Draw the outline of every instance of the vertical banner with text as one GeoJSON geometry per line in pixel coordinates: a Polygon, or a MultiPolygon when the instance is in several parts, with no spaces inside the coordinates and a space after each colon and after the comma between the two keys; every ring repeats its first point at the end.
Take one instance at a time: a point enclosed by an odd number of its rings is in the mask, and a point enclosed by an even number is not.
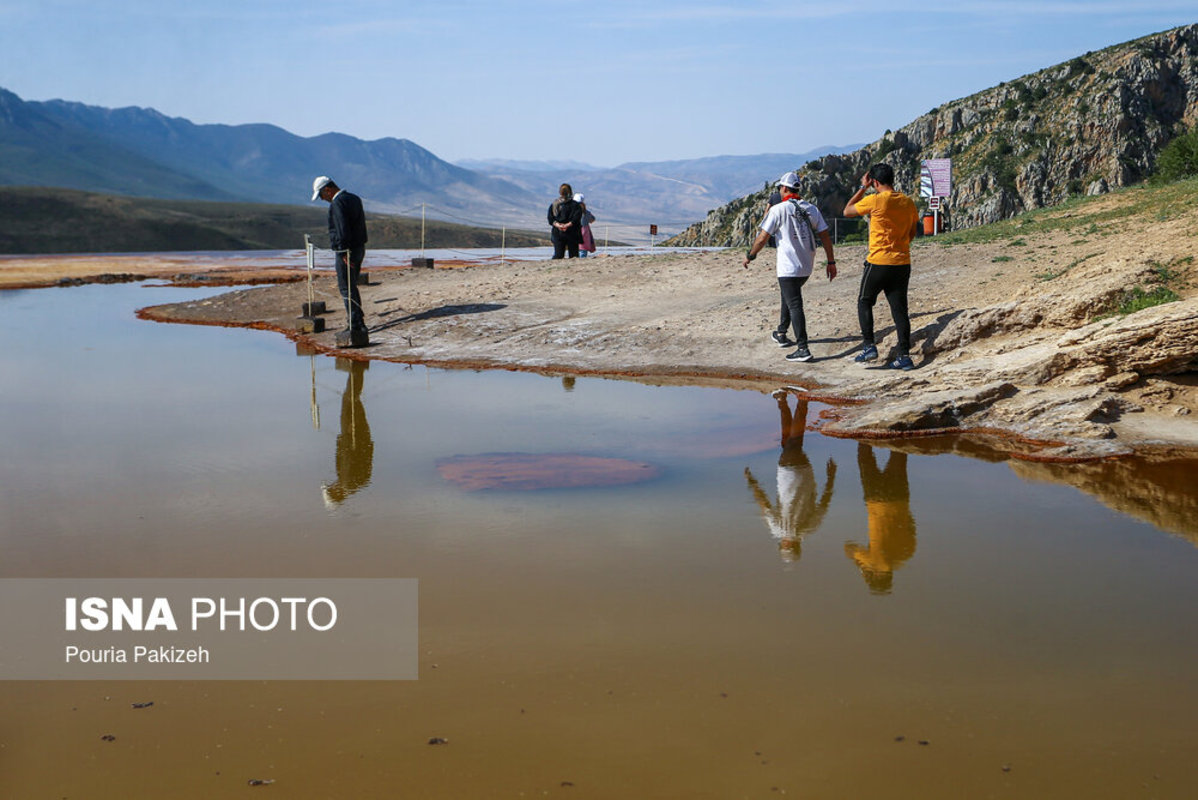
{"type": "Polygon", "coordinates": [[[921,162],[920,193],[921,197],[950,197],[952,192],[952,159],[926,159],[921,162]]]}

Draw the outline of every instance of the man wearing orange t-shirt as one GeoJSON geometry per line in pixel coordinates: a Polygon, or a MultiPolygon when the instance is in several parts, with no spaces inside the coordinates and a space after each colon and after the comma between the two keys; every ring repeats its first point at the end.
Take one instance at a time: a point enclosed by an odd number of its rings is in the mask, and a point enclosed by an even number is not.
{"type": "Polygon", "coordinates": [[[885,293],[896,328],[898,343],[897,357],[886,365],[894,369],[909,370],[914,368],[910,355],[910,325],[907,306],[907,295],[910,276],[910,242],[916,234],[919,220],[914,202],[907,196],[894,190],[894,170],[885,163],[873,164],[862,180],[862,184],[848,201],[844,210],[845,217],[869,216],[869,249],[858,297],[858,313],[865,348],[853,360],[862,364],[876,360],[878,355],[874,334],[873,307],[879,293],[885,293]],[[868,197],[865,193],[871,188],[876,192],[868,197]]]}

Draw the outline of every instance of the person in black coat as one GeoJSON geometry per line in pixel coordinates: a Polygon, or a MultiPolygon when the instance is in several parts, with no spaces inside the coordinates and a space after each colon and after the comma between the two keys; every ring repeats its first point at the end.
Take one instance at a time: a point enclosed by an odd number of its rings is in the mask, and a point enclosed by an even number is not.
{"type": "Polygon", "coordinates": [[[339,290],[345,304],[350,330],[365,335],[366,329],[358,285],[358,281],[368,238],[362,201],[359,197],[342,189],[328,176],[320,176],[314,180],[312,200],[322,199],[330,203],[328,221],[330,247],[335,254],[336,272],[339,290]]]}
{"type": "Polygon", "coordinates": [[[583,210],[582,205],[573,199],[574,193],[570,185],[563,183],[559,190],[559,196],[548,208],[547,219],[550,226],[554,250],[553,259],[562,259],[568,251],[570,258],[579,258],[579,248],[582,238],[582,226],[583,210]]]}

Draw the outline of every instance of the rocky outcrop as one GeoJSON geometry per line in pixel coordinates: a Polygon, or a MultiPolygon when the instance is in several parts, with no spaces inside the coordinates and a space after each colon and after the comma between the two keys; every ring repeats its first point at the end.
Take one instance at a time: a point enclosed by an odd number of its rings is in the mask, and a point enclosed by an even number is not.
{"type": "MultiPolygon", "coordinates": [[[[948,202],[950,227],[958,229],[1008,218],[1026,210],[1054,205],[1074,195],[1095,195],[1143,181],[1153,172],[1159,151],[1179,131],[1198,122],[1198,25],[1190,25],[1095,52],[941,106],[852,154],[827,156],[802,165],[802,195],[835,217],[870,164],[883,161],[894,166],[899,187],[917,195],[922,159],[952,158],[953,190],[948,202]]],[[[765,210],[768,190],[731,202],[667,243],[682,246],[748,246],[765,210]]]]}
{"type": "MultiPolygon", "coordinates": [[[[893,397],[888,402],[871,404],[864,411],[850,412],[827,431],[850,435],[942,430],[1002,430],[1029,440],[1045,441],[1112,440],[1116,435],[1113,424],[1127,414],[1143,410],[1122,391],[1150,376],[1187,374],[1198,370],[1198,354],[1192,344],[1198,340],[1198,298],[1177,301],[1125,316],[1106,318],[1072,329],[1051,323],[1053,299],[1044,298],[1021,311],[1016,304],[1007,303],[962,314],[948,323],[933,345],[917,346],[930,366],[924,370],[922,389],[902,375],[880,385],[876,379],[838,389],[862,397],[893,397]]],[[[1118,454],[1126,451],[1115,444],[1105,450],[1095,442],[1087,452],[1118,454]]]]}

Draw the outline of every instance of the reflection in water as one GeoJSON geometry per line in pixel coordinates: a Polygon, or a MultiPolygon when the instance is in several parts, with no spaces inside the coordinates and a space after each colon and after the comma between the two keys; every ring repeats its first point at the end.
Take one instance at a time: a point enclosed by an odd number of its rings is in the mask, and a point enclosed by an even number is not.
{"type": "Polygon", "coordinates": [[[321,357],[322,435],[302,413],[311,368],[260,332],[122,322],[116,312],[146,298],[146,287],[98,285],[0,300],[9,346],[0,353],[0,567],[5,577],[411,577],[420,579],[420,681],[0,682],[0,798],[137,798],[154,786],[173,800],[354,798],[599,797],[1058,798],[1192,798],[1198,781],[1198,680],[1198,501],[1197,461],[1024,466],[965,443],[937,459],[925,438],[874,443],[878,465],[904,451],[912,504],[920,503],[918,561],[908,560],[891,596],[870,594],[843,542],[870,543],[853,465],[857,442],[803,434],[802,448],[813,466],[835,458],[839,493],[791,574],[780,569],[734,466],[751,466],[773,499],[771,473],[795,455],[778,446],[778,409],[757,393],[579,378],[573,394],[541,375],[372,364],[371,417],[405,422],[380,428],[370,485],[318,520],[301,498],[338,477],[327,451],[339,431],[353,444],[355,392],[363,375],[350,382],[341,426],[336,401],[347,380],[321,357]],[[429,467],[446,453],[586,451],[655,463],[664,477],[637,489],[465,495],[429,467]],[[1110,511],[1063,481],[1130,512],[1177,527],[1185,543],[1110,511]],[[240,398],[236,415],[222,408],[231,390],[240,398]],[[245,788],[249,779],[276,779],[274,787],[245,788]]]}
{"type": "Polygon", "coordinates": [[[969,436],[947,436],[922,439],[895,440],[886,444],[889,448],[919,455],[957,455],[989,462],[1004,463],[1023,480],[1067,485],[1095,498],[1110,508],[1128,516],[1145,521],[1157,528],[1181,536],[1198,547],[1198,457],[1166,453],[1078,463],[1041,462],[1010,457],[1008,450],[998,449],[988,439],[969,436]]]}
{"type": "Polygon", "coordinates": [[[879,470],[874,448],[859,442],[857,446],[857,457],[868,520],[869,544],[864,547],[851,541],[845,544],[845,554],[856,563],[871,591],[877,594],[889,594],[893,583],[893,572],[914,555],[916,547],[916,525],[910,510],[910,495],[907,471],[907,453],[891,450],[884,470],[879,470]]]}
{"type": "Polygon", "coordinates": [[[836,468],[835,462],[830,458],[826,465],[826,484],[817,501],[816,482],[813,469],[802,447],[807,422],[808,400],[798,396],[795,410],[792,415],[788,402],[789,393],[779,390],[773,394],[777,400],[781,419],[781,439],[782,449],[777,468],[777,484],[778,502],[774,504],[747,467],[744,472],[749,488],[760,508],[764,519],[773,536],[779,540],[779,552],[784,561],[793,562],[801,558],[801,541],[804,536],[818,529],[823,520],[832,497],[836,468]]]}
{"type": "Polygon", "coordinates": [[[1147,522],[1162,530],[1181,536],[1198,546],[1198,460],[1191,458],[1157,459],[1127,458],[1117,460],[1073,465],[1019,461],[1011,461],[1009,465],[1016,474],[1025,479],[1066,484],[1094,497],[1112,509],[1147,522]]]}
{"type": "Polygon", "coordinates": [[[373,442],[361,397],[364,375],[369,366],[367,362],[347,359],[336,359],[336,369],[347,372],[346,386],[342,396],[340,430],[336,442],[336,481],[322,485],[325,507],[331,510],[336,508],[352,495],[370,483],[373,469],[373,442]]]}
{"type": "Polygon", "coordinates": [[[471,491],[492,489],[518,491],[619,486],[651,480],[658,476],[659,470],[652,464],[624,459],[591,456],[567,453],[488,453],[476,455],[459,455],[440,459],[437,463],[438,472],[448,481],[471,491]]]}

